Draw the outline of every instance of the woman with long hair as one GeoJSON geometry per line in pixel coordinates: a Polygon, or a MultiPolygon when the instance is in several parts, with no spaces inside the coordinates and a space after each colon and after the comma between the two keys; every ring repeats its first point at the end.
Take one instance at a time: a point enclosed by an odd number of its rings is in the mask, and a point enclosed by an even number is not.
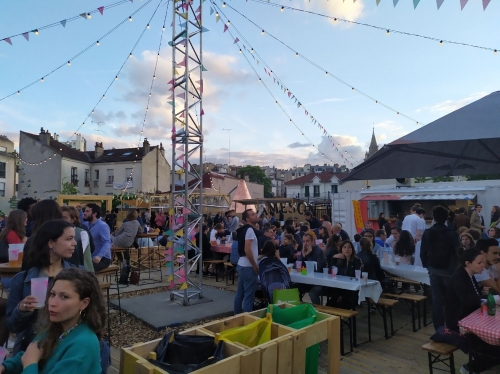
{"type": "Polygon", "coordinates": [[[26,234],[25,227],[27,223],[27,213],[22,210],[17,209],[10,212],[6,222],[6,224],[0,234],[0,241],[5,241],[9,244],[19,244],[26,243],[27,239],[26,234]]]}
{"type": "Polygon", "coordinates": [[[287,263],[294,263],[294,257],[295,251],[298,247],[298,245],[295,240],[293,236],[290,234],[285,234],[284,236],[282,245],[280,246],[279,247],[280,258],[287,258],[287,263]]]}
{"type": "Polygon", "coordinates": [[[499,243],[500,245],[500,228],[496,227],[490,227],[487,233],[489,238],[493,238],[497,240],[499,243]]]}
{"type": "Polygon", "coordinates": [[[5,374],[26,372],[50,374],[67,373],[79,373],[98,374],[102,373],[99,342],[106,320],[105,306],[100,288],[96,277],[87,271],[73,268],[60,271],[49,288],[46,300],[46,306],[42,311],[40,320],[41,330],[34,342],[29,345],[25,352],[20,352],[14,357],[5,361],[1,367],[0,372],[5,374]]]}
{"type": "Polygon", "coordinates": [[[493,206],[492,208],[491,217],[491,221],[490,221],[492,224],[500,220],[500,207],[498,206],[493,206]]]}
{"type": "Polygon", "coordinates": [[[91,254],[94,248],[93,247],[92,237],[87,230],[80,228],[80,219],[78,210],[72,206],[61,206],[62,214],[62,219],[72,224],[75,229],[75,239],[77,243],[75,250],[72,257],[67,261],[75,265],[85,266],[88,271],[94,272],[91,254]]]}
{"type": "Polygon", "coordinates": [[[28,270],[19,272],[12,280],[11,288],[7,302],[7,321],[10,331],[18,334],[13,350],[14,354],[26,348],[33,338],[33,327],[38,315],[36,307],[38,301],[31,293],[31,279],[43,277],[53,278],[63,269],[75,266],[65,261],[72,257],[76,245],[75,236],[75,231],[72,224],[62,220],[51,220],[38,227],[33,245],[33,249],[27,257],[28,270]]]}
{"type": "Polygon", "coordinates": [[[369,273],[367,278],[377,280],[382,283],[385,279],[385,274],[381,267],[379,258],[372,252],[372,243],[369,239],[365,238],[360,238],[360,251],[357,256],[362,263],[362,271],[369,273]]]}
{"type": "Polygon", "coordinates": [[[460,256],[463,252],[463,251],[471,249],[475,249],[475,242],[473,238],[470,234],[465,232],[466,233],[464,233],[460,235],[461,245],[459,249],[458,253],[460,256]]]}
{"type": "Polygon", "coordinates": [[[415,245],[414,240],[410,232],[406,230],[402,230],[399,239],[396,243],[394,250],[394,256],[400,256],[400,264],[407,264],[412,265],[412,257],[415,252],[415,245]]]}
{"type": "MultiPolygon", "coordinates": [[[[126,221],[115,231],[112,237],[112,246],[126,248],[126,251],[124,257],[127,265],[130,265],[130,256],[129,247],[133,245],[135,240],[136,236],[142,232],[142,227],[137,219],[138,215],[136,211],[133,210],[128,213],[126,217],[126,221]]],[[[123,259],[121,252],[116,254],[121,263],[123,259]]]]}
{"type": "Polygon", "coordinates": [[[33,225],[31,235],[27,241],[24,250],[24,255],[22,265],[22,270],[28,270],[27,258],[33,249],[33,245],[36,233],[41,226],[46,222],[52,220],[58,220],[62,219],[62,212],[60,207],[58,203],[53,200],[47,199],[37,202],[31,209],[31,214],[33,221],[33,225]]]}
{"type": "MultiPolygon", "coordinates": [[[[362,263],[359,258],[356,257],[353,244],[350,240],[345,240],[340,244],[341,252],[332,256],[332,262],[328,265],[337,267],[337,275],[352,277],[355,277],[355,270],[361,270],[362,263]]],[[[328,306],[337,307],[345,309],[351,309],[355,306],[358,292],[357,292],[335,288],[328,288],[329,301],[327,303],[328,306]]]]}

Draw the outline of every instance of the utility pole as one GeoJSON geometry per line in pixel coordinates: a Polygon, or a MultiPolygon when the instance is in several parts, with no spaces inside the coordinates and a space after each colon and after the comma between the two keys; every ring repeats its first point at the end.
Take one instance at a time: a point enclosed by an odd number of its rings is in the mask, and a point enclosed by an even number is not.
{"type": "Polygon", "coordinates": [[[228,131],[229,141],[229,157],[228,170],[229,172],[230,164],[231,155],[230,148],[230,131],[232,131],[232,129],[229,129],[223,128],[223,131],[228,131]]]}

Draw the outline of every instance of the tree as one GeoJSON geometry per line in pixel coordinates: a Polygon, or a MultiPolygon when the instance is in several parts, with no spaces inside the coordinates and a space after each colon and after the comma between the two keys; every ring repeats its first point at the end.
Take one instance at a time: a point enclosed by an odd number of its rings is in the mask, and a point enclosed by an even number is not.
{"type": "Polygon", "coordinates": [[[415,179],[415,183],[426,183],[429,179],[425,177],[416,177],[415,179]]]}
{"type": "Polygon", "coordinates": [[[487,180],[496,180],[500,179],[500,174],[481,174],[479,175],[472,175],[466,176],[466,177],[468,181],[487,180]]]}
{"type": "Polygon", "coordinates": [[[245,174],[248,174],[249,180],[251,182],[263,185],[264,187],[264,197],[268,198],[273,197],[271,181],[270,178],[266,177],[264,171],[257,166],[246,166],[238,169],[238,176],[244,180],[245,174]]]}
{"type": "Polygon", "coordinates": [[[79,190],[70,182],[66,182],[66,177],[64,177],[62,181],[62,187],[61,194],[64,195],[75,195],[79,194],[79,190]]]}
{"type": "Polygon", "coordinates": [[[450,182],[454,181],[454,178],[451,176],[440,176],[436,177],[433,177],[431,178],[433,182],[433,183],[446,182],[450,182]]]}

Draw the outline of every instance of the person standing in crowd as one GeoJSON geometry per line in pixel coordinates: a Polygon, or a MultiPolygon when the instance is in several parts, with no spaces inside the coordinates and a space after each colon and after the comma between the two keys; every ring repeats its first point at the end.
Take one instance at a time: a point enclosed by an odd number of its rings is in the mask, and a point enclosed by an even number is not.
{"type": "Polygon", "coordinates": [[[235,210],[229,210],[226,214],[226,215],[224,219],[224,224],[227,230],[232,233],[237,231],[236,230],[238,229],[239,225],[239,220],[236,214],[235,210]]]}
{"type": "Polygon", "coordinates": [[[499,270],[497,266],[500,261],[500,248],[497,241],[494,239],[491,238],[487,239],[481,239],[477,241],[476,246],[477,251],[484,256],[484,269],[482,273],[475,276],[476,280],[481,283],[482,286],[493,289],[495,294],[500,294],[500,283],[499,270]]]}
{"type": "Polygon", "coordinates": [[[480,204],[476,204],[475,209],[471,216],[470,223],[471,229],[478,231],[481,235],[485,227],[484,219],[482,213],[482,205],[480,204]]]}
{"type": "Polygon", "coordinates": [[[93,272],[92,258],[91,253],[92,253],[91,238],[90,234],[87,230],[80,228],[79,215],[78,210],[72,206],[61,206],[62,214],[62,218],[63,220],[72,224],[75,230],[75,240],[77,243],[75,250],[72,257],[67,261],[75,265],[85,266],[86,269],[93,272]]]}
{"type": "Polygon", "coordinates": [[[99,374],[104,372],[101,362],[99,341],[105,325],[106,318],[105,305],[97,279],[94,275],[79,269],[66,269],[60,271],[55,277],[53,284],[49,287],[46,302],[46,307],[40,319],[41,331],[24,352],[20,352],[15,356],[4,361],[0,367],[0,373],[36,373],[40,372],[48,374],[63,373],[78,373],[99,374]]]}
{"type": "Polygon", "coordinates": [[[423,267],[428,269],[430,281],[431,291],[433,296],[432,307],[433,324],[436,331],[439,327],[444,326],[445,314],[443,310],[445,305],[444,300],[451,276],[458,265],[458,260],[457,249],[460,245],[460,240],[458,235],[455,231],[448,228],[445,223],[448,215],[447,210],[441,206],[437,206],[433,208],[433,217],[435,224],[424,232],[422,239],[421,251],[420,255],[423,267]]]}
{"type": "Polygon", "coordinates": [[[166,217],[161,210],[156,214],[155,219],[155,221],[156,227],[160,229],[162,232],[165,228],[166,217]]]}
{"type": "Polygon", "coordinates": [[[387,223],[387,221],[385,217],[385,213],[383,212],[382,211],[379,215],[378,222],[379,229],[383,229],[385,224],[387,223]]]}
{"type": "Polygon", "coordinates": [[[16,333],[17,337],[13,350],[13,355],[25,350],[34,337],[33,328],[38,316],[37,301],[31,294],[31,279],[41,277],[54,278],[62,269],[75,266],[65,261],[71,258],[76,246],[75,231],[72,224],[62,220],[52,220],[43,224],[37,231],[33,244],[33,249],[27,257],[28,270],[20,272],[13,278],[7,304],[7,310],[8,326],[11,332],[16,333]]]}
{"type": "Polygon", "coordinates": [[[256,212],[252,209],[246,209],[242,215],[242,220],[246,224],[237,230],[238,238],[238,250],[240,257],[238,261],[237,272],[239,277],[237,291],[234,300],[234,313],[237,314],[244,312],[252,312],[255,298],[255,291],[257,283],[257,277],[259,270],[256,260],[258,256],[258,241],[255,232],[254,226],[259,220],[256,212]]]}
{"type": "MultiPolygon", "coordinates": [[[[302,262],[305,267],[305,261],[312,261],[316,262],[316,272],[322,273],[324,267],[326,267],[325,259],[325,255],[322,249],[315,245],[315,236],[312,230],[310,230],[303,235],[303,247],[302,251],[299,255],[297,260],[302,262]]],[[[322,291],[322,287],[318,285],[314,285],[302,284],[298,284],[299,293],[302,295],[308,292],[312,303],[315,304],[321,304],[320,298],[322,291]]]]}
{"type": "Polygon", "coordinates": [[[56,220],[62,219],[62,212],[60,207],[56,201],[50,199],[46,199],[40,201],[30,208],[31,213],[33,220],[31,235],[28,239],[24,248],[24,252],[22,264],[22,270],[28,270],[27,258],[28,258],[33,248],[33,243],[35,239],[38,228],[42,226],[46,221],[58,219],[56,220]]]}
{"type": "Polygon", "coordinates": [[[453,222],[453,230],[458,231],[460,227],[465,227],[470,228],[471,222],[470,223],[470,218],[465,214],[466,210],[463,206],[458,210],[458,214],[455,215],[453,222]]]}
{"type": "Polygon", "coordinates": [[[321,228],[321,222],[315,217],[314,217],[310,211],[305,211],[304,214],[306,220],[309,224],[310,229],[313,230],[318,229],[320,226],[321,228]]]}
{"type": "Polygon", "coordinates": [[[108,267],[111,263],[111,243],[109,227],[100,219],[101,215],[100,208],[97,204],[91,203],[86,205],[83,215],[84,220],[92,236],[95,247],[95,250],[92,254],[92,258],[94,270],[96,273],[108,267]]]}
{"type": "Polygon", "coordinates": [[[401,229],[409,232],[415,240],[419,240],[422,236],[423,233],[420,228],[421,226],[421,219],[417,213],[417,211],[421,207],[415,205],[410,208],[410,214],[405,217],[403,221],[401,229]]]}
{"type": "MultiPolygon", "coordinates": [[[[155,222],[156,216],[155,210],[154,212],[152,209],[150,216],[150,220],[149,220],[151,228],[155,228],[157,227],[155,222]]],[[[164,231],[160,229],[162,228],[157,228],[161,231],[164,231]]]]}
{"type": "Polygon", "coordinates": [[[26,236],[29,237],[32,235],[32,230],[34,222],[34,220],[32,216],[32,209],[33,207],[37,202],[38,201],[30,197],[26,197],[17,202],[17,209],[23,210],[23,211],[27,212],[28,222],[26,226],[26,236]]]}
{"type": "MultiPolygon", "coordinates": [[[[481,307],[481,300],[484,296],[483,287],[477,283],[475,276],[482,273],[484,268],[483,257],[477,250],[472,249],[467,251],[463,252],[459,268],[451,276],[446,289],[446,301],[445,305],[446,321],[446,327],[449,329],[459,333],[459,329],[458,322],[481,307]]],[[[485,352],[485,356],[480,354],[461,368],[460,373],[477,373],[482,372],[500,363],[500,347],[490,345],[486,343],[474,334],[466,334],[470,346],[474,347],[475,352],[485,352]]],[[[497,305],[500,301],[499,296],[496,294],[495,299],[497,305]]]]}

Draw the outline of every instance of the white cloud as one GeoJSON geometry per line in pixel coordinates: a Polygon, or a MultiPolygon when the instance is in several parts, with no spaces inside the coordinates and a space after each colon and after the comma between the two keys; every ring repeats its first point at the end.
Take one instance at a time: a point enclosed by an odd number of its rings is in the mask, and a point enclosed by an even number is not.
{"type": "Polygon", "coordinates": [[[472,102],[480,99],[488,94],[487,92],[476,92],[478,93],[473,93],[466,97],[461,99],[455,100],[446,100],[430,107],[421,108],[416,111],[419,112],[424,110],[428,110],[435,113],[446,114],[454,111],[472,102]]]}
{"type": "MultiPolygon", "coordinates": [[[[359,19],[362,15],[364,7],[363,2],[359,0],[354,3],[350,0],[342,2],[338,0],[324,1],[316,1],[302,0],[300,3],[300,8],[308,10],[327,15],[327,16],[346,19],[352,21],[359,19]]],[[[328,22],[335,26],[344,27],[349,27],[351,24],[338,21],[336,22],[332,19],[328,19],[328,22]]]]}

